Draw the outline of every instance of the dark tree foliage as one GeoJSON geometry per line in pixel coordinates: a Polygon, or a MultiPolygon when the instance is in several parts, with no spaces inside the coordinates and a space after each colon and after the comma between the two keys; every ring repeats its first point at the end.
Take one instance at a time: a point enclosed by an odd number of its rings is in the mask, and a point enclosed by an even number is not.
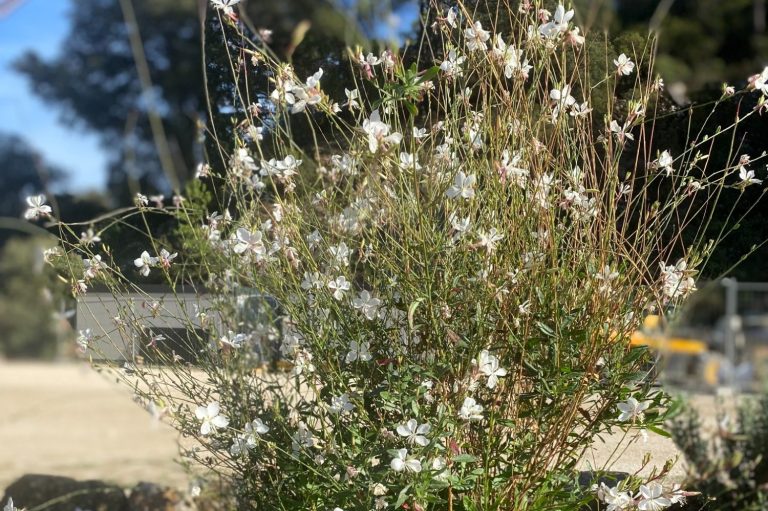
{"type": "Polygon", "coordinates": [[[144,192],[168,188],[169,180],[164,178],[155,142],[159,133],[153,133],[149,114],[155,112],[159,115],[165,136],[160,147],[168,156],[172,170],[181,182],[190,177],[200,156],[196,150],[198,121],[204,104],[201,75],[201,50],[195,0],[134,0],[128,3],[133,7],[153,88],[149,91],[141,86],[129,34],[137,27],[127,24],[120,2],[115,0],[80,0],[72,5],[70,30],[57,57],[49,61],[30,51],[15,62],[16,69],[28,78],[31,89],[46,101],[59,107],[65,120],[97,132],[113,157],[109,165],[109,188],[118,203],[127,203],[131,194],[128,182],[138,182],[144,192]]]}
{"type": "Polygon", "coordinates": [[[23,139],[15,135],[0,133],[0,217],[20,218],[26,207],[24,201],[26,196],[44,192],[52,185],[61,181],[65,174],[63,170],[47,164],[38,152],[23,139]]]}

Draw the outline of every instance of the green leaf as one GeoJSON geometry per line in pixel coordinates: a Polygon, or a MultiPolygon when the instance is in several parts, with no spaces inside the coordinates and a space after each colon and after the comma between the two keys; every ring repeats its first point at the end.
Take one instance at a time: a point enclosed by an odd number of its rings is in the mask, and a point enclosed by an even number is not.
{"type": "Polygon", "coordinates": [[[478,460],[477,459],[476,457],[465,453],[452,458],[452,460],[456,463],[472,463],[478,460]]]}
{"type": "Polygon", "coordinates": [[[440,69],[439,66],[434,66],[423,72],[423,73],[419,79],[418,78],[417,84],[421,84],[432,79],[438,75],[440,69]]]}
{"type": "Polygon", "coordinates": [[[673,436],[669,432],[659,427],[651,425],[646,426],[646,428],[650,431],[667,438],[671,438],[673,436]]]}
{"type": "Polygon", "coordinates": [[[408,323],[411,331],[414,329],[414,314],[416,310],[420,303],[424,301],[424,298],[419,298],[410,304],[408,311],[408,323]]]}
{"type": "Polygon", "coordinates": [[[395,504],[395,509],[400,508],[405,501],[407,500],[408,496],[408,490],[410,489],[411,485],[412,484],[409,484],[401,490],[398,496],[398,498],[395,504]]]}

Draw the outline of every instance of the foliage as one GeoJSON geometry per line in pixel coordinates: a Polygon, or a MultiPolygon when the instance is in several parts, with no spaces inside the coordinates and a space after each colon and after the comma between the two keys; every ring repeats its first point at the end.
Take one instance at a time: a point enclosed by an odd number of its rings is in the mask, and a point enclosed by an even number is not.
{"type": "Polygon", "coordinates": [[[55,240],[36,237],[15,238],[6,243],[0,255],[0,337],[0,354],[10,358],[53,358],[57,353],[62,327],[66,332],[66,321],[56,314],[60,311],[65,289],[55,279],[55,272],[43,262],[43,249],[55,246],[55,240]]]}
{"type": "Polygon", "coordinates": [[[706,508],[715,511],[725,510],[754,511],[765,509],[768,503],[768,395],[764,393],[756,396],[743,396],[737,406],[731,405],[729,411],[724,410],[723,402],[718,404],[717,426],[703,424],[697,411],[691,406],[686,407],[683,413],[672,421],[671,428],[675,442],[684,454],[689,466],[688,484],[700,491],[702,495],[689,503],[691,509],[699,509],[704,502],[708,502],[706,508]]]}
{"type": "MultiPolygon", "coordinates": [[[[689,139],[679,153],[655,149],[656,106],[661,87],[646,53],[615,53],[598,75],[589,60],[594,55],[562,5],[543,21],[535,9],[498,12],[504,32],[476,20],[463,4],[435,18],[443,58],[406,63],[395,51],[350,50],[351,80],[342,96],[325,89],[324,67],[303,75],[281,60],[232,8],[214,1],[230,59],[234,128],[215,141],[220,155],[199,170],[210,192],[198,188],[171,207],[137,193],[136,207],[98,223],[97,228],[145,229],[146,241],[130,268],[115,263],[116,243],[91,246],[75,240],[70,226],[59,223],[70,263],[66,276],[78,296],[98,284],[107,285],[117,303],[111,340],[134,343],[141,356],[114,370],[148,408],[200,443],[185,456],[231,479],[243,509],[384,509],[517,510],[574,509],[596,497],[576,484],[576,469],[585,450],[600,436],[619,429],[645,428],[661,434],[668,400],[643,370],[648,354],[626,342],[643,311],[674,305],[694,289],[694,278],[732,223],[711,240],[704,235],[722,192],[760,185],[752,169],[762,158],[742,158],[733,147],[722,165],[710,164],[711,139],[729,136],[757,111],[746,112],[714,132],[689,128],[689,139]],[[134,283],[155,274],[176,292],[199,290],[197,307],[157,301],[134,283]],[[165,315],[175,316],[191,330],[183,361],[153,327],[165,315]],[[150,228],[150,216],[170,215],[183,224],[179,254],[150,228]],[[296,143],[294,128],[300,122],[308,131],[311,148],[296,143]],[[283,371],[266,371],[279,349],[283,371]],[[604,116],[593,111],[594,97],[602,98],[604,116]],[[161,369],[144,363],[163,361],[161,369]]],[[[660,509],[682,500],[686,492],[662,482],[668,467],[597,491],[597,497],[610,508],[660,509]]],[[[97,333],[81,332],[79,343],[87,349],[97,333]]],[[[768,94],[741,90],[740,96],[768,94]]]]}

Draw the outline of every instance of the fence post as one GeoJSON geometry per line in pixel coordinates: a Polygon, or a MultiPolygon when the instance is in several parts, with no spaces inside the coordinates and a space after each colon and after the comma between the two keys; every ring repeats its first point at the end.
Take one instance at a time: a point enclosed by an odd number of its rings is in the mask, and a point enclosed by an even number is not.
{"type": "Polygon", "coordinates": [[[732,389],[735,385],[736,351],[736,326],[738,311],[738,281],[734,278],[725,278],[721,281],[725,289],[725,329],[724,336],[725,346],[724,346],[726,358],[730,366],[727,375],[727,383],[732,389]]]}

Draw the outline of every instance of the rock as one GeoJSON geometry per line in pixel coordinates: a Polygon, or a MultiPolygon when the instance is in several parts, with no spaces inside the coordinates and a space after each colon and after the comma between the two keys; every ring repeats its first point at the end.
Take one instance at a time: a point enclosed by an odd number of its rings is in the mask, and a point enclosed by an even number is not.
{"type": "Polygon", "coordinates": [[[131,490],[128,502],[128,507],[129,511],[185,511],[193,509],[185,500],[183,495],[173,488],[160,486],[154,483],[140,482],[131,490]]]}
{"type": "Polygon", "coordinates": [[[86,511],[127,511],[127,500],[123,491],[120,487],[96,480],[90,481],[78,481],[70,478],[57,476],[33,474],[26,474],[7,487],[2,502],[6,502],[11,497],[17,507],[30,509],[47,503],[45,511],[72,511],[77,508],[86,511]]]}

